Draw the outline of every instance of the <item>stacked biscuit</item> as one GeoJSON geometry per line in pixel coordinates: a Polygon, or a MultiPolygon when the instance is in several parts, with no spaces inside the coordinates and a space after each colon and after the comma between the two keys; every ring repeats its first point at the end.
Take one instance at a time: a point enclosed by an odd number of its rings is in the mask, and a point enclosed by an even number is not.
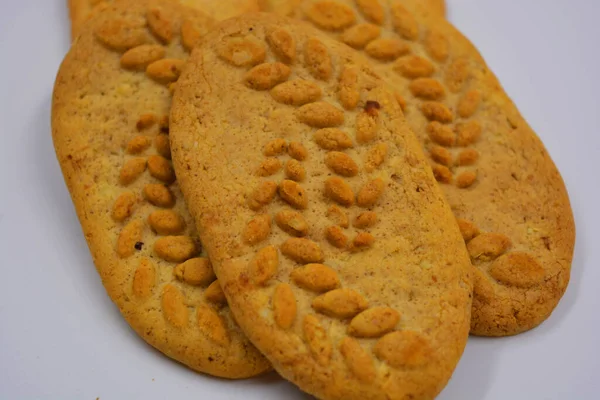
{"type": "Polygon", "coordinates": [[[462,354],[468,335],[509,336],[534,328],[549,316],[568,285],[574,238],[574,224],[564,183],[541,142],[528,126],[472,44],[444,19],[440,0],[180,0],[70,0],[75,40],[58,73],[53,100],[52,126],[55,149],[96,266],[110,297],[142,338],[168,356],[200,372],[227,378],[246,378],[271,368],[305,391],[323,399],[431,399],[443,389],[462,354]]]}

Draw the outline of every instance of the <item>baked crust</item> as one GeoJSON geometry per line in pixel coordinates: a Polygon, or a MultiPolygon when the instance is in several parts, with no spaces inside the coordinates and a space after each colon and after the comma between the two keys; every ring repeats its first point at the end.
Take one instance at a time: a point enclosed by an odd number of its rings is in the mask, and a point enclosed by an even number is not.
{"type": "Polygon", "coordinates": [[[396,98],[357,53],[311,28],[271,14],[249,14],[220,23],[195,50],[178,84],[171,113],[171,139],[174,161],[184,196],[238,323],[281,375],[320,399],[431,399],[445,386],[464,348],[469,328],[471,304],[471,266],[459,229],[416,139],[406,123],[396,98]]]}
{"type": "MultiPolygon", "coordinates": [[[[225,1],[207,0],[164,0],[167,2],[178,2],[183,5],[196,9],[217,20],[222,20],[247,12],[260,11],[256,0],[229,0],[225,1]]],[[[71,35],[73,40],[85,24],[86,20],[95,12],[105,6],[113,2],[113,0],[68,0],[69,12],[71,23],[71,35]]]]}
{"type": "Polygon", "coordinates": [[[366,2],[370,9],[360,7],[361,2],[350,0],[305,0],[296,3],[294,17],[305,21],[363,52],[370,60],[375,70],[391,84],[401,98],[408,123],[417,135],[429,156],[432,168],[459,222],[475,268],[475,286],[471,334],[487,336],[513,335],[532,329],[548,318],[566,290],[569,280],[575,237],[575,225],[566,188],[560,174],[543,144],[521,115],[477,50],[458,30],[421,0],[377,0],[366,2]],[[339,16],[326,19],[321,18],[333,9],[343,9],[355,18],[341,30],[333,29],[339,16]],[[382,15],[378,22],[368,15],[375,9],[382,15]]]}
{"type": "Polygon", "coordinates": [[[190,216],[186,209],[171,166],[168,133],[168,116],[171,99],[168,84],[176,79],[181,64],[188,54],[181,43],[189,43],[191,37],[201,36],[213,23],[212,19],[194,10],[156,0],[124,0],[108,6],[89,20],[63,62],[58,73],[53,96],[52,131],[56,153],[98,272],[109,295],[133,329],[147,342],[168,356],[195,370],[226,378],[245,378],[268,370],[269,364],[247,339],[233,320],[207,258],[203,254],[190,216]]]}

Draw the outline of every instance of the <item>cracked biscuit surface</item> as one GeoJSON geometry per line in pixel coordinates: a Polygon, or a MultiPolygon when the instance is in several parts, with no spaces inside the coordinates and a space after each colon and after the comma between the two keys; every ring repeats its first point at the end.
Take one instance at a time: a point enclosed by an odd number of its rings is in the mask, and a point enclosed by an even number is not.
{"type": "Polygon", "coordinates": [[[198,371],[226,378],[243,378],[258,374],[270,368],[268,362],[248,340],[234,321],[211,265],[203,250],[177,184],[171,161],[168,115],[171,101],[170,87],[177,79],[189,48],[214,24],[210,18],[194,10],[155,0],[124,0],[109,6],[91,18],[67,55],[57,75],[53,97],[52,132],[57,156],[97,269],[108,293],[132,328],[147,342],[168,356],[198,371]]]}
{"type": "Polygon", "coordinates": [[[267,14],[252,14],[229,20],[217,26],[195,50],[178,84],[171,113],[171,140],[175,165],[185,198],[238,323],[280,374],[308,392],[322,399],[431,399],[444,387],[462,353],[468,335],[471,304],[471,267],[460,231],[416,139],[405,121],[397,100],[359,55],[323,34],[285,18],[267,14]]]}
{"type": "Polygon", "coordinates": [[[471,334],[493,336],[513,335],[533,328],[549,317],[568,286],[575,238],[575,226],[567,192],[560,174],[542,143],[521,115],[475,48],[459,31],[420,0],[371,0],[367,2],[348,0],[284,0],[277,3],[284,11],[286,4],[295,4],[293,17],[303,20],[363,53],[370,61],[374,69],[396,90],[408,122],[426,151],[434,173],[457,219],[474,266],[475,282],[471,334]]]}

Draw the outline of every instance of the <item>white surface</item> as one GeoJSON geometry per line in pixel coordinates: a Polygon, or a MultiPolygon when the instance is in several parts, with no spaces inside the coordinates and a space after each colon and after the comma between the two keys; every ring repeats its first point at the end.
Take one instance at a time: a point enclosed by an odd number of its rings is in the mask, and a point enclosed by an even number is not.
{"type": "MultiPolygon", "coordinates": [[[[180,399],[299,399],[308,398],[276,376],[231,383],[193,373],[160,355],[142,342],[128,326],[108,298],[93,267],[53,151],[50,130],[50,103],[54,77],[69,42],[65,0],[0,0],[0,17],[0,114],[0,399],[163,399],[171,396],[180,399]]],[[[570,399],[600,399],[600,255],[599,251],[600,207],[600,102],[600,57],[598,53],[600,2],[596,0],[449,0],[450,19],[476,44],[530,123],[543,139],[567,183],[577,223],[577,242],[571,285],[551,319],[533,331],[513,338],[491,340],[472,338],[450,384],[440,396],[441,400],[570,399]]]]}

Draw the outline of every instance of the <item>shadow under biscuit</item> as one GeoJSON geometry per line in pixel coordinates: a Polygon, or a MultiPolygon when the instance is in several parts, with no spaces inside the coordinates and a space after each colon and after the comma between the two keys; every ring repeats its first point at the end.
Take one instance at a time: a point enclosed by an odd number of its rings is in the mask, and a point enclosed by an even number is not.
{"type": "Polygon", "coordinates": [[[495,360],[503,339],[478,337],[470,336],[463,355],[448,384],[436,399],[441,400],[452,400],[456,399],[469,400],[478,400],[485,399],[490,388],[495,375],[495,360]]]}
{"type": "Polygon", "coordinates": [[[284,399],[289,400],[304,400],[317,399],[314,397],[301,391],[298,387],[282,378],[278,373],[272,371],[256,377],[236,382],[231,387],[231,394],[232,398],[242,398],[246,393],[250,392],[261,393],[266,398],[282,398],[281,395],[285,393],[284,399]]]}

